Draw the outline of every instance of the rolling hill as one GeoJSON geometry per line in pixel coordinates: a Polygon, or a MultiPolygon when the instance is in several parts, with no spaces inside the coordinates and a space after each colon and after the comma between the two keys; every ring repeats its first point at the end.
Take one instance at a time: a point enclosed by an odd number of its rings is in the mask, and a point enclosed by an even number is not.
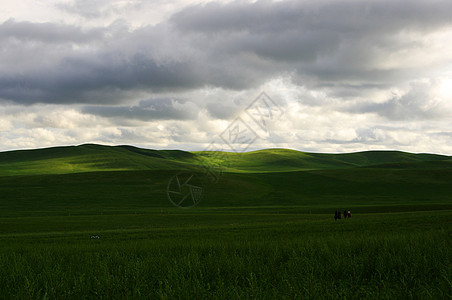
{"type": "Polygon", "coordinates": [[[450,166],[452,161],[450,156],[427,154],[414,154],[396,151],[372,151],[342,154],[332,154],[310,153],[284,149],[269,149],[243,153],[232,153],[228,152],[220,154],[213,152],[190,152],[178,150],[156,150],[144,149],[131,146],[107,146],[92,144],[86,144],[78,146],[57,147],[31,150],[0,152],[0,176],[51,174],[62,174],[88,172],[110,171],[167,170],[197,170],[201,164],[211,164],[223,167],[226,172],[249,172],[253,173],[340,169],[362,167],[370,167],[423,168],[427,166],[450,166]]]}
{"type": "Polygon", "coordinates": [[[73,214],[96,214],[100,212],[125,213],[172,207],[167,197],[167,189],[170,178],[181,172],[205,176],[205,171],[200,165],[204,164],[224,167],[223,175],[218,183],[205,182],[204,197],[199,206],[228,209],[235,207],[298,207],[298,211],[331,212],[332,207],[352,207],[356,211],[432,210],[452,208],[452,160],[450,156],[426,154],[416,154],[394,151],[374,151],[340,154],[309,153],[283,149],[269,149],[243,153],[189,152],[177,150],[152,150],[126,146],[85,145],[4,152],[0,153],[0,210],[9,215],[65,215],[69,210],[73,214]]]}
{"type": "Polygon", "coordinates": [[[142,149],[130,146],[107,146],[92,144],[85,144],[78,146],[59,147],[31,150],[8,151],[0,153],[0,175],[64,174],[71,173],[107,171],[132,170],[148,170],[187,169],[192,168],[197,156],[191,153],[177,150],[163,150],[159,151],[155,150],[142,149]]]}

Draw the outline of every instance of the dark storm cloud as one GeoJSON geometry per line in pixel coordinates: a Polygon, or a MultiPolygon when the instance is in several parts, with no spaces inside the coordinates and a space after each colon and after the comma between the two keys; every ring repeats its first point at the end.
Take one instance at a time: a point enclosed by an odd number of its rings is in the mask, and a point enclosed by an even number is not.
{"type": "MultiPolygon", "coordinates": [[[[355,49],[363,59],[369,58],[366,52],[373,51],[373,47],[393,50],[414,45],[406,45],[404,40],[390,38],[400,32],[412,30],[427,32],[452,23],[449,12],[452,8],[452,1],[437,1],[433,3],[426,1],[373,1],[283,1],[279,2],[259,1],[252,3],[234,2],[225,5],[214,3],[188,8],[172,16],[171,20],[181,32],[197,34],[203,33],[222,48],[234,54],[240,51],[250,52],[266,58],[293,62],[308,61],[312,63],[330,53],[338,51],[341,46],[350,49],[358,45],[366,49],[355,49]]],[[[360,58],[354,55],[356,61],[360,58]]]]}
{"type": "Polygon", "coordinates": [[[0,98],[15,100],[20,103],[29,104],[38,102],[51,103],[115,103],[128,97],[128,92],[152,89],[156,91],[163,89],[180,89],[198,86],[201,82],[197,77],[190,64],[185,62],[169,62],[163,65],[159,65],[153,60],[137,54],[131,57],[125,57],[116,53],[103,53],[90,57],[68,57],[61,60],[58,65],[11,76],[4,74],[0,75],[0,98]]]}
{"type": "Polygon", "coordinates": [[[172,16],[171,20],[179,26],[183,31],[204,32],[211,33],[248,31],[254,33],[267,33],[291,30],[342,32],[344,35],[378,33],[384,33],[388,30],[413,29],[429,30],[444,25],[445,21],[450,22],[450,9],[452,5],[449,1],[443,0],[433,2],[421,0],[413,0],[408,2],[404,0],[392,1],[386,0],[373,0],[369,1],[280,1],[276,2],[266,1],[257,1],[253,3],[243,2],[232,2],[228,4],[211,3],[189,7],[172,16]]]}
{"type": "MultiPolygon", "coordinates": [[[[379,62],[384,61],[391,52],[423,46],[403,38],[403,32],[425,33],[451,25],[452,1],[375,1],[287,1],[275,2],[265,1],[199,5],[184,9],[161,24],[131,30],[120,25],[84,31],[76,27],[58,24],[20,23],[9,21],[0,25],[0,37],[2,41],[0,80],[0,98],[20,103],[84,103],[101,104],[125,102],[141,93],[191,90],[207,87],[217,87],[238,90],[256,87],[270,79],[283,75],[291,77],[295,83],[310,87],[330,87],[330,93],[347,93],[347,85],[364,86],[371,84],[393,84],[411,79],[414,68],[379,68],[379,62]],[[337,89],[331,88],[333,81],[337,89]]],[[[87,1],[76,1],[73,8],[83,12],[87,1]]],[[[211,109],[212,114],[220,116],[221,112],[211,109]]]]}
{"type": "MultiPolygon", "coordinates": [[[[406,38],[405,34],[418,34],[423,35],[451,25],[452,21],[449,13],[452,9],[452,1],[385,1],[370,1],[282,1],[278,2],[258,1],[254,3],[234,2],[225,5],[214,3],[188,8],[174,15],[171,20],[181,32],[200,36],[201,32],[209,41],[209,49],[216,49],[212,53],[225,57],[236,57],[240,54],[259,58],[262,64],[268,63],[270,72],[274,74],[290,73],[295,83],[313,88],[329,87],[334,82],[344,93],[347,85],[354,84],[359,87],[371,84],[381,84],[388,85],[415,78],[425,71],[423,65],[419,70],[410,66],[392,67],[379,67],[380,63],[386,61],[390,55],[400,50],[407,51],[425,46],[423,41],[406,38]]],[[[329,89],[334,95],[335,89],[329,89]]]]}

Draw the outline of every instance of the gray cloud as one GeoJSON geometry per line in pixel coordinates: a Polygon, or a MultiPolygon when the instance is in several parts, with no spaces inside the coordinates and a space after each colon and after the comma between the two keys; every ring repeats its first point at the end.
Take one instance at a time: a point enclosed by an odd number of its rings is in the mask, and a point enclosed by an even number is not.
{"type": "Polygon", "coordinates": [[[368,101],[356,104],[344,106],[341,110],[349,112],[362,114],[363,113],[375,113],[389,120],[429,120],[445,118],[450,118],[452,111],[450,106],[448,106],[447,99],[438,99],[431,91],[436,84],[437,83],[431,81],[429,82],[422,82],[412,83],[408,91],[401,95],[395,94],[385,102],[379,103],[375,103],[368,101]]]}
{"type": "Polygon", "coordinates": [[[196,119],[199,112],[197,105],[192,102],[180,99],[168,99],[161,98],[157,99],[142,100],[137,106],[86,106],[82,108],[82,113],[85,113],[113,119],[129,119],[145,121],[158,120],[170,120],[174,119],[179,120],[191,120],[196,119]]]}
{"type": "Polygon", "coordinates": [[[114,1],[104,0],[91,1],[89,0],[77,0],[71,3],[57,3],[56,6],[61,10],[87,18],[95,18],[104,17],[113,13],[113,12],[117,12],[117,9],[112,8],[109,4],[114,1]]]}
{"type": "Polygon", "coordinates": [[[237,107],[235,106],[229,105],[219,102],[217,103],[207,103],[206,107],[208,111],[211,116],[217,119],[231,119],[237,112],[237,107]]]}
{"type": "Polygon", "coordinates": [[[14,42],[31,43],[36,42],[50,44],[70,43],[81,44],[90,43],[104,38],[106,31],[104,28],[83,29],[74,25],[70,25],[50,23],[42,23],[20,22],[11,19],[0,25],[0,39],[4,45],[12,41],[14,42]]]}
{"type": "Polygon", "coordinates": [[[55,66],[48,67],[20,74],[0,74],[0,97],[6,99],[28,104],[40,102],[49,103],[114,103],[125,100],[130,92],[153,91],[172,89],[185,89],[199,86],[202,82],[192,68],[189,62],[168,62],[164,64],[160,64],[144,55],[139,54],[129,57],[116,53],[105,52],[100,54],[76,57],[65,57],[55,66]]]}
{"type": "MultiPolygon", "coordinates": [[[[288,79],[281,90],[284,99],[284,87],[298,90],[287,98],[290,109],[275,130],[263,144],[319,151],[343,151],[360,150],[364,147],[440,150],[450,151],[450,134],[443,128],[448,128],[447,117],[452,112],[431,92],[437,88],[432,83],[417,83],[397,95],[388,96],[391,90],[399,90],[420,78],[428,78],[452,62],[452,54],[434,46],[434,40],[428,36],[451,26],[452,1],[348,1],[270,1],[215,3],[185,8],[160,24],[133,28],[119,21],[108,26],[84,27],[53,23],[33,23],[10,20],[0,25],[0,100],[18,104],[15,109],[26,113],[3,111],[0,120],[0,130],[9,131],[0,135],[2,147],[29,147],[59,143],[96,142],[142,144],[151,147],[193,148],[209,141],[210,136],[222,131],[223,120],[229,119],[248,104],[250,91],[278,77],[288,79]],[[430,129],[430,119],[442,122],[430,129]],[[381,121],[394,125],[390,127],[381,126],[381,121]],[[50,103],[58,105],[32,105],[37,103],[50,103]],[[61,103],[67,110],[57,110],[61,103]],[[98,128],[85,129],[95,123],[98,128]],[[410,129],[403,128],[411,122],[410,129]]],[[[99,19],[119,13],[106,2],[76,1],[60,8],[88,19],[99,19]]]]}
{"type": "Polygon", "coordinates": [[[337,152],[379,149],[451,153],[451,84],[452,48],[448,40],[452,29],[450,14],[452,2],[444,0],[380,0],[232,1],[209,1],[205,4],[189,6],[199,0],[152,1],[136,0],[67,1],[63,4],[39,3],[30,5],[38,11],[32,13],[10,8],[19,7],[10,0],[5,6],[17,20],[0,20],[0,146],[2,150],[86,143],[130,144],[151,148],[202,149],[211,142],[217,140],[233,116],[240,116],[252,123],[243,111],[261,91],[266,91],[272,99],[284,106],[285,116],[271,124],[268,136],[259,131],[260,137],[250,149],[282,147],[324,152],[337,152]]]}
{"type": "MultiPolygon", "coordinates": [[[[167,21],[155,26],[144,27],[131,31],[122,25],[94,28],[86,30],[70,25],[8,21],[0,25],[0,36],[3,50],[0,54],[0,61],[4,67],[0,72],[0,98],[26,104],[37,103],[117,103],[139,98],[148,93],[191,90],[207,87],[216,87],[239,90],[256,87],[270,79],[283,75],[291,77],[296,84],[317,88],[328,88],[331,93],[347,93],[347,86],[392,85],[412,79],[416,73],[412,66],[387,68],[380,65],[390,53],[425,47],[423,43],[404,37],[404,33],[424,34],[451,25],[452,1],[378,1],[357,1],[274,2],[264,1],[221,4],[214,3],[189,7],[174,15],[167,21]]],[[[78,1],[71,7],[85,13],[84,8],[87,2],[78,1]]],[[[442,59],[452,61],[451,56],[442,59]]]]}
{"type": "MultiPolygon", "coordinates": [[[[172,16],[171,20],[182,33],[203,34],[212,43],[232,55],[242,52],[253,53],[266,59],[299,63],[306,61],[322,70],[329,55],[346,55],[341,51],[348,52],[353,49],[352,61],[346,61],[343,66],[336,60],[337,68],[349,66],[353,62],[356,67],[376,56],[376,50],[395,50],[412,46],[397,34],[402,32],[417,31],[424,33],[452,24],[448,11],[452,10],[452,3],[448,1],[438,1],[433,4],[427,1],[388,1],[357,1],[283,1],[279,2],[259,1],[254,3],[234,2],[227,4],[212,3],[188,8],[172,16]]],[[[222,53],[219,48],[216,52],[222,53]]]]}
{"type": "Polygon", "coordinates": [[[415,0],[408,3],[404,0],[388,1],[370,0],[372,1],[281,1],[276,2],[266,1],[257,1],[253,3],[245,2],[232,2],[227,4],[211,3],[189,7],[174,15],[171,19],[184,31],[189,30],[196,32],[210,32],[208,33],[247,31],[255,33],[264,33],[300,29],[308,31],[321,31],[342,32],[344,36],[354,34],[385,33],[389,30],[413,29],[428,30],[451,22],[449,11],[452,5],[449,1],[437,1],[433,3],[421,0],[415,0]]]}

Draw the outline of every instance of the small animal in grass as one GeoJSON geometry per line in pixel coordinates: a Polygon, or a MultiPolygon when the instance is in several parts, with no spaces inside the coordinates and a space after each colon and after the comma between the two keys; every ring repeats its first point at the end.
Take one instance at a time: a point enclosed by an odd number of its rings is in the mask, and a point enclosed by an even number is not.
{"type": "Polygon", "coordinates": [[[101,238],[97,235],[93,235],[89,238],[94,239],[98,239],[101,238]]]}

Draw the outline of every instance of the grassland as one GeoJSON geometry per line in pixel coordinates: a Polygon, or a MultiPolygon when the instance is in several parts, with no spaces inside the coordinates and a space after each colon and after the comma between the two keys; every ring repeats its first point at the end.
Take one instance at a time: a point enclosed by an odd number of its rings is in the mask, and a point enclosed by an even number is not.
{"type": "Polygon", "coordinates": [[[452,214],[452,164],[449,156],[395,152],[366,152],[336,155],[304,153],[291,150],[275,149],[239,154],[232,153],[220,156],[210,152],[156,151],[123,146],[113,147],[83,144],[83,146],[0,153],[0,298],[63,299],[97,298],[170,299],[176,298],[265,299],[321,298],[446,299],[452,296],[451,218],[452,214]],[[199,162],[226,166],[221,180],[215,184],[206,184],[204,198],[196,208],[184,210],[173,207],[166,197],[166,187],[170,177],[181,171],[204,175],[199,162]],[[334,222],[334,209],[352,209],[353,218],[334,222]],[[99,235],[100,239],[91,239],[91,235],[99,235]]]}

